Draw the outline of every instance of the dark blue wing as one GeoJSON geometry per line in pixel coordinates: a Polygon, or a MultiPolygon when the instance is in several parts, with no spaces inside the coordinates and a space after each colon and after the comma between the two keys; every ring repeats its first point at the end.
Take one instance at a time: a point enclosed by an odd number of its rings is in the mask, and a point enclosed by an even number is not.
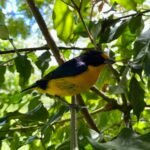
{"type": "Polygon", "coordinates": [[[87,68],[88,68],[84,62],[77,58],[75,58],[73,59],[68,61],[63,64],[57,68],[56,69],[45,76],[44,79],[46,79],[46,80],[59,78],[66,77],[74,76],[79,74],[87,70],[87,68]]]}

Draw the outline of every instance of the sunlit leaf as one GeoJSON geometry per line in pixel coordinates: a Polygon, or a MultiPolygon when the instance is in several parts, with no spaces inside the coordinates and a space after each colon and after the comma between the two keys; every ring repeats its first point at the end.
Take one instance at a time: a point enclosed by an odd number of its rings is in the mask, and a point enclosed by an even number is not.
{"type": "Polygon", "coordinates": [[[137,3],[133,0],[111,0],[112,2],[116,2],[122,6],[123,7],[127,9],[128,10],[135,10],[137,5],[137,3]]]}
{"type": "Polygon", "coordinates": [[[73,13],[69,8],[63,1],[57,0],[56,1],[54,6],[53,17],[54,27],[56,30],[59,38],[63,40],[65,42],[69,42],[74,27],[73,20],[73,13]]]}

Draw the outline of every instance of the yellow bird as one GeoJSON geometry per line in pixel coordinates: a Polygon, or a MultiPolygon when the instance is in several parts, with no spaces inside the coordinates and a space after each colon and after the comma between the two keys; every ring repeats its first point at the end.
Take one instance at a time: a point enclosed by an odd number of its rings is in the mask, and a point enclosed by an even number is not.
{"type": "Polygon", "coordinates": [[[94,85],[100,73],[107,63],[108,64],[113,64],[115,60],[110,59],[107,55],[100,51],[93,50],[85,53],[66,62],[51,72],[49,73],[41,79],[37,81],[33,84],[27,88],[23,90],[23,92],[28,90],[31,89],[35,89],[39,91],[39,92],[46,93],[50,95],[65,96],[72,96],[83,92],[87,90],[93,85],[94,85]]]}

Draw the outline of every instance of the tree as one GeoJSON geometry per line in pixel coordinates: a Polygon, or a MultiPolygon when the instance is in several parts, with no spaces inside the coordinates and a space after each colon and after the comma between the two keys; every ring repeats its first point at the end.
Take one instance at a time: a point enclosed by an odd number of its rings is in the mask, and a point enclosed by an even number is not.
{"type": "Polygon", "coordinates": [[[123,0],[125,1],[117,0],[99,0],[95,1],[81,0],[46,0],[6,1],[2,0],[0,12],[0,103],[0,123],[1,127],[0,129],[1,149],[58,149],[56,150],[70,149],[70,135],[74,137],[73,127],[70,131],[70,111],[67,103],[74,103],[74,99],[66,96],[64,99],[40,94],[34,91],[29,93],[20,93],[21,89],[26,87],[57,66],[55,59],[59,65],[75,56],[81,52],[94,49],[107,51],[112,58],[116,59],[116,63],[112,66],[108,66],[101,73],[96,85],[89,90],[76,97],[81,109],[77,112],[72,108],[71,110],[72,114],[72,121],[78,121],[78,141],[79,149],[84,149],[88,150],[97,149],[105,150],[112,149],[118,150],[123,149],[129,149],[150,150],[150,129],[149,125],[150,117],[149,109],[150,67],[150,41],[149,18],[150,6],[148,0],[123,0]],[[74,118],[73,117],[76,112],[78,116],[74,118]],[[84,110],[83,106],[89,108],[84,110]]]}

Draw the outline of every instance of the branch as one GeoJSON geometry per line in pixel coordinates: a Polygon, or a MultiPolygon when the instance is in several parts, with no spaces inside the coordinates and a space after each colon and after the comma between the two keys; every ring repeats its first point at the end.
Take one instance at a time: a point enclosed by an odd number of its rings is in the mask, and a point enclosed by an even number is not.
{"type": "Polygon", "coordinates": [[[113,101],[118,101],[114,99],[107,96],[102,92],[98,90],[95,86],[91,87],[90,90],[94,92],[101,97],[106,101],[108,102],[113,101]]]}
{"type": "Polygon", "coordinates": [[[115,21],[113,22],[117,21],[116,22],[122,19],[129,18],[127,17],[139,16],[144,14],[150,12],[149,8],[148,10],[143,11],[131,14],[124,16],[114,19],[110,20],[111,21],[115,21]]]}
{"type": "Polygon", "coordinates": [[[91,129],[95,130],[96,132],[100,133],[100,132],[92,118],[88,110],[89,109],[82,108],[82,107],[86,107],[86,106],[81,96],[82,95],[77,95],[77,102],[79,105],[80,106],[81,106],[82,109],[81,110],[82,113],[87,122],[91,129]]]}
{"type": "Polygon", "coordinates": [[[48,46],[52,51],[52,52],[54,55],[56,59],[59,64],[59,65],[63,63],[64,62],[59,53],[59,50],[56,44],[48,30],[48,29],[44,20],[40,12],[39,11],[39,10],[36,6],[34,2],[34,0],[26,0],[36,20],[43,35],[46,41],[48,46]]]}
{"type": "Polygon", "coordinates": [[[96,48],[96,43],[93,38],[93,37],[88,28],[81,14],[81,10],[80,12],[81,8],[82,3],[81,2],[79,7],[78,7],[74,0],[71,0],[72,4],[73,2],[74,8],[75,10],[76,8],[76,12],[77,11],[82,23],[84,26],[86,30],[91,41],[94,45],[96,48]]]}
{"type": "MultiPolygon", "coordinates": [[[[6,51],[0,50],[0,55],[14,53],[16,52],[16,50],[19,52],[29,52],[40,51],[45,50],[43,51],[51,49],[46,45],[39,47],[24,48],[16,49],[15,51],[15,49],[5,50],[6,51]]],[[[61,46],[57,48],[59,48],[59,50],[93,50],[94,48],[95,47],[87,48],[73,47],[65,47],[61,46]]]]}

